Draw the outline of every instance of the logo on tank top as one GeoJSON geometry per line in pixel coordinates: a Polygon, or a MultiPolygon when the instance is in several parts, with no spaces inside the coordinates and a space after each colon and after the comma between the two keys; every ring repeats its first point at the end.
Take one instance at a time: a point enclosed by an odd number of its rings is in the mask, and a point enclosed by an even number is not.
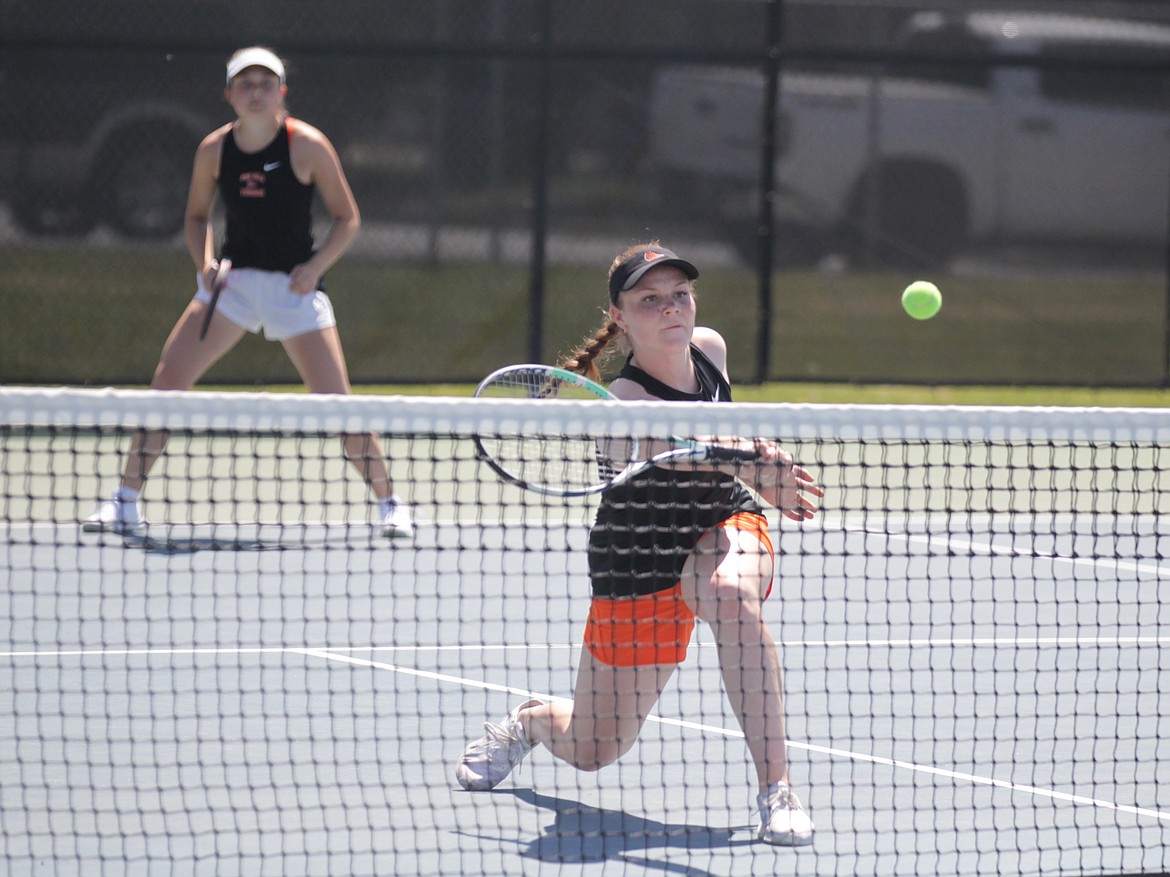
{"type": "Polygon", "coordinates": [[[265,197],[266,174],[258,171],[245,171],[240,174],[239,179],[239,193],[241,197],[248,198],[261,198],[265,197]]]}

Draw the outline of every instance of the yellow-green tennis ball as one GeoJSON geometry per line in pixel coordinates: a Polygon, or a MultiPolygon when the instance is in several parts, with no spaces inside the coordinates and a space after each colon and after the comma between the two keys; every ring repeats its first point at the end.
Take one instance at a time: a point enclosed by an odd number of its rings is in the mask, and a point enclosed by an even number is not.
{"type": "Polygon", "coordinates": [[[941,307],[942,301],[941,293],[936,285],[927,281],[917,281],[910,284],[904,291],[902,295],[902,305],[907,314],[915,319],[922,320],[930,319],[937,314],[941,307]]]}

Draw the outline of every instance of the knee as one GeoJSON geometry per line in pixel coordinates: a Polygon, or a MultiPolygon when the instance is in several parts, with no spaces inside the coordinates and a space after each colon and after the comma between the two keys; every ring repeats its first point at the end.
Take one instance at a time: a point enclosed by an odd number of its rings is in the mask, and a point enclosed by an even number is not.
{"type": "Polygon", "coordinates": [[[574,756],[573,763],[574,767],[583,772],[596,772],[616,762],[630,748],[629,744],[623,747],[616,741],[604,741],[591,740],[587,741],[578,741],[574,748],[574,756]]]}
{"type": "Polygon", "coordinates": [[[616,762],[631,749],[637,736],[611,736],[574,733],[577,729],[570,726],[562,739],[572,741],[567,753],[563,751],[565,759],[577,769],[586,772],[595,772],[616,762]]]}
{"type": "Polygon", "coordinates": [[[759,623],[762,619],[762,600],[758,590],[753,584],[741,582],[720,582],[716,581],[707,594],[700,596],[697,602],[696,616],[713,627],[728,624],[741,625],[747,623],[759,623]]]}

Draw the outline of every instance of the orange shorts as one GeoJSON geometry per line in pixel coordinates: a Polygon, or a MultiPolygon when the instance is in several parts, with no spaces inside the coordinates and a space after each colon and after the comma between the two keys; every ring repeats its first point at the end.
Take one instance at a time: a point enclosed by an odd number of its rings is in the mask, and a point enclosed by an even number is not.
{"type": "MultiPolygon", "coordinates": [[[[695,624],[695,615],[682,597],[681,582],[666,590],[628,598],[596,598],[592,601],[584,635],[584,645],[596,659],[610,666],[634,666],[681,663],[685,658],[695,624]]],[[[767,531],[767,520],[760,514],[744,512],[732,516],[712,529],[737,529],[755,534],[770,556],[774,557],[774,549],[767,531]]],[[[765,598],[770,594],[772,585],[769,580],[765,598]]]]}

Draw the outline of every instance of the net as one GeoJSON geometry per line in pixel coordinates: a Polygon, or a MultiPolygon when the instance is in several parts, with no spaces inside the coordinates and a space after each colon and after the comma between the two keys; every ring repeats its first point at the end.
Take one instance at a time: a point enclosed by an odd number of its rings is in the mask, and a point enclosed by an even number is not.
{"type": "Polygon", "coordinates": [[[0,391],[0,573],[0,871],[7,874],[627,874],[1136,874],[1165,872],[1170,861],[1170,412],[1126,410],[664,404],[12,389],[0,391]],[[600,771],[579,771],[539,746],[491,792],[464,792],[453,775],[466,745],[529,698],[560,703],[573,696],[591,594],[586,549],[599,498],[561,499],[507,485],[476,457],[475,435],[742,436],[778,438],[827,490],[821,515],[801,525],[768,513],[777,574],[763,613],[781,656],[791,784],[817,826],[813,844],[793,851],[756,841],[756,770],[726,687],[714,628],[703,623],[631,750],[600,771]],[[82,532],[79,522],[119,484],[135,429],[168,430],[171,439],[142,496],[146,525],[130,535],[82,532]],[[338,434],[379,435],[397,492],[412,507],[414,538],[385,539],[368,489],[344,458],[338,434]]]}

